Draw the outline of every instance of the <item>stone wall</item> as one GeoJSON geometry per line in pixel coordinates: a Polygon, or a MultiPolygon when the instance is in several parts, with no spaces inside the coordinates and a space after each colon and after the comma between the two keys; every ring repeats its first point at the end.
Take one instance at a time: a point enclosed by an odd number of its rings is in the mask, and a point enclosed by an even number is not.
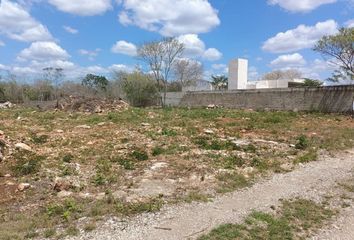
{"type": "Polygon", "coordinates": [[[167,105],[187,107],[204,107],[213,104],[227,108],[246,109],[252,109],[259,110],[263,109],[278,110],[287,110],[332,112],[345,113],[349,113],[353,111],[354,89],[354,85],[349,86],[334,86],[326,87],[304,88],[269,89],[249,90],[242,90],[218,92],[214,91],[197,92],[177,93],[169,94],[168,100],[166,101],[167,105]]]}

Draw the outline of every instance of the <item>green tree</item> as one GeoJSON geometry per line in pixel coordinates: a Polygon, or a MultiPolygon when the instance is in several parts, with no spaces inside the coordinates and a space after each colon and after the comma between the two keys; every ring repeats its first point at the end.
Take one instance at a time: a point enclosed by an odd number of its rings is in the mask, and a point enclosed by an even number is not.
{"type": "Polygon", "coordinates": [[[120,79],[121,87],[127,99],[131,105],[138,107],[144,107],[155,104],[157,103],[157,99],[159,99],[159,92],[156,85],[155,81],[148,75],[138,71],[131,73],[120,73],[120,79]]]}
{"type": "Polygon", "coordinates": [[[304,86],[309,87],[319,87],[323,85],[323,82],[319,80],[309,79],[310,78],[305,78],[304,85],[304,86]]]}
{"type": "Polygon", "coordinates": [[[213,74],[212,79],[212,83],[213,87],[217,90],[227,90],[228,88],[228,79],[227,77],[223,75],[215,76],[213,74]]]}
{"type": "Polygon", "coordinates": [[[82,85],[87,87],[92,90],[96,93],[102,91],[106,92],[109,81],[104,76],[100,76],[92,74],[87,74],[83,80],[82,81],[82,85]]]}
{"type": "Polygon", "coordinates": [[[328,60],[332,63],[338,66],[338,69],[334,72],[332,77],[328,80],[336,81],[349,79],[350,80],[354,80],[354,28],[341,28],[336,35],[326,36],[322,37],[316,44],[313,50],[320,53],[324,58],[328,60]]]}

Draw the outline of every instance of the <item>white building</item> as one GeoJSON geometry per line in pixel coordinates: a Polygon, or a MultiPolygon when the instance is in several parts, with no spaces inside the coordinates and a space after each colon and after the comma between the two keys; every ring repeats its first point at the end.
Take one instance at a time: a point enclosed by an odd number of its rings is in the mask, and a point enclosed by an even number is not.
{"type": "Polygon", "coordinates": [[[304,79],[290,79],[270,80],[248,81],[248,60],[244,59],[236,59],[231,61],[230,62],[229,67],[228,90],[237,90],[256,89],[279,88],[287,88],[293,84],[300,84],[304,82],[304,79]]]}

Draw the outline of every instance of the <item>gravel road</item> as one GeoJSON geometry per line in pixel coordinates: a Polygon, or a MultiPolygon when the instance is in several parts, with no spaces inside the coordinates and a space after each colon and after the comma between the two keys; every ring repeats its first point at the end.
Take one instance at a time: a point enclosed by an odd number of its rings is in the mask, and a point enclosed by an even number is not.
{"type": "MultiPolygon", "coordinates": [[[[278,206],[280,199],[288,199],[296,197],[309,198],[315,199],[320,196],[325,194],[328,189],[335,186],[337,182],[342,180],[350,176],[354,167],[354,149],[338,154],[333,157],[323,157],[318,161],[301,166],[289,173],[277,174],[256,184],[249,188],[216,198],[213,202],[203,203],[184,204],[177,206],[167,206],[158,213],[154,214],[146,214],[140,215],[127,221],[123,221],[118,219],[109,219],[97,229],[94,231],[71,239],[79,239],[86,240],[90,239],[101,240],[106,240],[110,239],[119,240],[172,240],[195,239],[202,234],[223,223],[234,223],[241,222],[244,217],[253,210],[269,211],[272,205],[278,206]]],[[[317,239],[350,239],[340,233],[344,231],[354,237],[354,210],[349,212],[347,218],[342,219],[343,227],[335,230],[331,229],[321,232],[317,239]]]]}

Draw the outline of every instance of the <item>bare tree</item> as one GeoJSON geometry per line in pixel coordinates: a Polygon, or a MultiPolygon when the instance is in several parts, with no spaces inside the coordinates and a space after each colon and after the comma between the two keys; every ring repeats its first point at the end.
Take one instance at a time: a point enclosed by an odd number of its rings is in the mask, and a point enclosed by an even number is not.
{"type": "Polygon", "coordinates": [[[60,68],[48,67],[43,69],[44,73],[44,78],[54,84],[55,89],[56,107],[57,109],[59,106],[59,86],[64,76],[63,69],[64,68],[60,68]]]}
{"type": "Polygon", "coordinates": [[[301,78],[302,77],[302,73],[299,71],[295,69],[290,69],[288,70],[278,70],[267,73],[261,77],[265,80],[275,80],[288,79],[292,79],[301,78]]]}
{"type": "Polygon", "coordinates": [[[201,79],[203,75],[203,65],[199,62],[194,60],[188,59],[181,59],[177,60],[173,67],[173,71],[176,82],[177,80],[181,85],[183,87],[194,85],[195,85],[197,81],[201,79]]]}
{"type": "Polygon", "coordinates": [[[174,38],[165,38],[161,41],[157,41],[146,43],[138,49],[138,58],[144,62],[148,65],[158,85],[158,89],[163,91],[163,99],[162,104],[164,107],[165,99],[166,101],[167,86],[172,68],[175,64],[176,60],[182,56],[184,49],[184,45],[174,38]]]}

